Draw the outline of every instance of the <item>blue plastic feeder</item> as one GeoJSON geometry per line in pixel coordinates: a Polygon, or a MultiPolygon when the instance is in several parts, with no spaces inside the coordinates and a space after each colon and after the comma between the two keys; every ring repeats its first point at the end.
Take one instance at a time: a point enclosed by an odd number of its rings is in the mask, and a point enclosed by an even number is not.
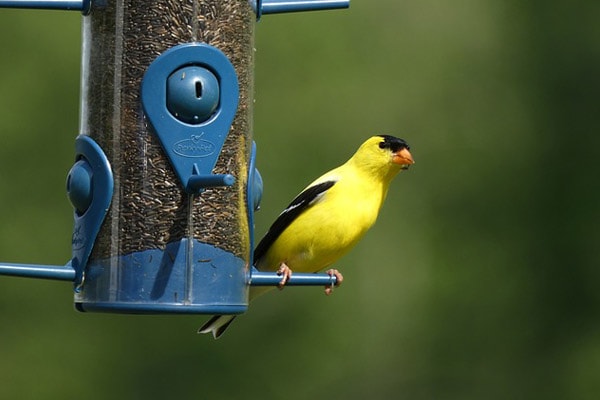
{"type": "MultiPolygon", "coordinates": [[[[67,192],[74,209],[74,228],[72,238],[72,259],[64,266],[0,263],[0,274],[27,277],[73,281],[77,310],[128,313],[160,313],[237,314],[247,311],[249,286],[277,285],[281,278],[274,273],[257,271],[252,266],[254,212],[259,206],[263,182],[255,167],[256,147],[252,140],[254,26],[262,14],[348,7],[349,1],[266,1],[215,0],[205,7],[196,7],[193,0],[123,1],[90,0],[76,1],[45,0],[31,1],[0,1],[0,7],[43,8],[81,11],[83,15],[83,56],[80,131],[75,142],[75,160],[67,178],[67,192]]],[[[293,274],[288,285],[335,285],[335,278],[325,274],[293,274]]]]}

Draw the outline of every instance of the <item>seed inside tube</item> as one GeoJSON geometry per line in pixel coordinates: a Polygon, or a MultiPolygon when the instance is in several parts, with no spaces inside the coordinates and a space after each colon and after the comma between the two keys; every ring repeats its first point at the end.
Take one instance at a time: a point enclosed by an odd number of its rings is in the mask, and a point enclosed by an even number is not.
{"type": "Polygon", "coordinates": [[[244,259],[250,251],[245,202],[245,174],[251,142],[253,67],[253,44],[255,15],[248,1],[157,0],[142,8],[136,0],[125,0],[121,2],[106,2],[99,6],[92,5],[92,12],[84,18],[86,47],[94,49],[86,60],[88,77],[83,101],[86,105],[81,124],[81,132],[90,136],[101,146],[109,159],[113,172],[115,187],[112,203],[94,246],[92,258],[106,258],[151,249],[164,249],[168,243],[180,240],[186,236],[188,229],[188,196],[175,174],[151,126],[143,114],[139,94],[141,81],[148,66],[161,53],[181,43],[204,42],[223,51],[235,68],[240,89],[238,109],[213,173],[233,175],[237,179],[232,187],[209,188],[192,200],[193,238],[213,245],[244,259]]]}

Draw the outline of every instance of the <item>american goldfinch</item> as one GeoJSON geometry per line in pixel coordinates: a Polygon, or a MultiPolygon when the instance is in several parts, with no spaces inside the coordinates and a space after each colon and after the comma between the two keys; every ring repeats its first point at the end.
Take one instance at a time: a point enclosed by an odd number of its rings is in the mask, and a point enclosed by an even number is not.
{"type": "MultiPolygon", "coordinates": [[[[367,139],[346,163],[326,173],[305,188],[278,217],[254,251],[254,264],[259,271],[276,271],[282,278],[279,287],[283,288],[293,271],[304,272],[317,272],[330,266],[349,251],[363,236],[374,223],[385,199],[391,180],[402,170],[406,170],[414,162],[409,150],[409,146],[404,140],[388,135],[379,135],[367,139]]],[[[234,319],[236,315],[215,315],[199,329],[199,333],[212,332],[215,339],[220,337],[234,319]]],[[[250,301],[270,289],[269,287],[250,287],[250,301]]],[[[338,286],[344,277],[336,270],[332,269],[326,273],[336,276],[338,286]]],[[[325,293],[330,295],[332,288],[328,287],[325,293]]]]}

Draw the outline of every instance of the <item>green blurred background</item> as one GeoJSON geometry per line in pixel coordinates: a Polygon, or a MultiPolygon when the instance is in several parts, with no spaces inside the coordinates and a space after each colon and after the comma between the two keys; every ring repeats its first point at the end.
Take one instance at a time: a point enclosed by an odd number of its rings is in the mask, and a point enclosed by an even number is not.
{"type": "MultiPolygon", "coordinates": [[[[316,288],[292,288],[260,298],[219,342],[195,333],[204,316],[137,316],[77,313],[73,308],[70,283],[0,276],[0,399],[126,399],[195,398],[328,399],[596,399],[600,391],[599,249],[600,155],[600,1],[507,1],[477,0],[441,1],[353,0],[350,10],[265,16],[257,26],[255,136],[259,146],[258,164],[266,184],[261,211],[257,216],[256,234],[260,237],[288,201],[312,178],[344,161],[368,135],[387,132],[407,139],[417,163],[394,182],[377,225],[339,265],[347,282],[328,299],[316,288]]],[[[72,164],[74,139],[78,131],[81,14],[64,12],[0,10],[0,259],[5,262],[63,264],[70,258],[71,209],[64,190],[65,176],[72,164]]]]}

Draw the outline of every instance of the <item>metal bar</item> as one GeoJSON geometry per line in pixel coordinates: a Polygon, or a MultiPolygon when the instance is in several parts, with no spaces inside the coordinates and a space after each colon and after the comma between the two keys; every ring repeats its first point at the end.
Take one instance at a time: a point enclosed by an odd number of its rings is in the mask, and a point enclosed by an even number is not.
{"type": "Polygon", "coordinates": [[[91,2],[91,0],[0,0],[0,8],[11,8],[34,9],[43,9],[66,10],[72,10],[84,12],[88,10],[91,2]]]}
{"type": "Polygon", "coordinates": [[[0,275],[17,276],[22,277],[59,280],[68,281],[74,281],[75,277],[75,271],[70,264],[63,266],[37,265],[27,264],[14,264],[0,263],[0,275]]]}
{"type": "Polygon", "coordinates": [[[348,8],[350,4],[350,0],[270,0],[263,0],[260,6],[262,14],[270,14],[291,12],[324,10],[335,9],[348,8]]]}
{"type": "MultiPolygon", "coordinates": [[[[285,286],[326,286],[335,285],[338,279],[334,276],[330,276],[327,274],[321,273],[317,274],[313,273],[293,273],[285,286]]],[[[263,272],[253,269],[251,275],[250,282],[250,286],[277,286],[283,277],[273,272],[263,272]]]]}

